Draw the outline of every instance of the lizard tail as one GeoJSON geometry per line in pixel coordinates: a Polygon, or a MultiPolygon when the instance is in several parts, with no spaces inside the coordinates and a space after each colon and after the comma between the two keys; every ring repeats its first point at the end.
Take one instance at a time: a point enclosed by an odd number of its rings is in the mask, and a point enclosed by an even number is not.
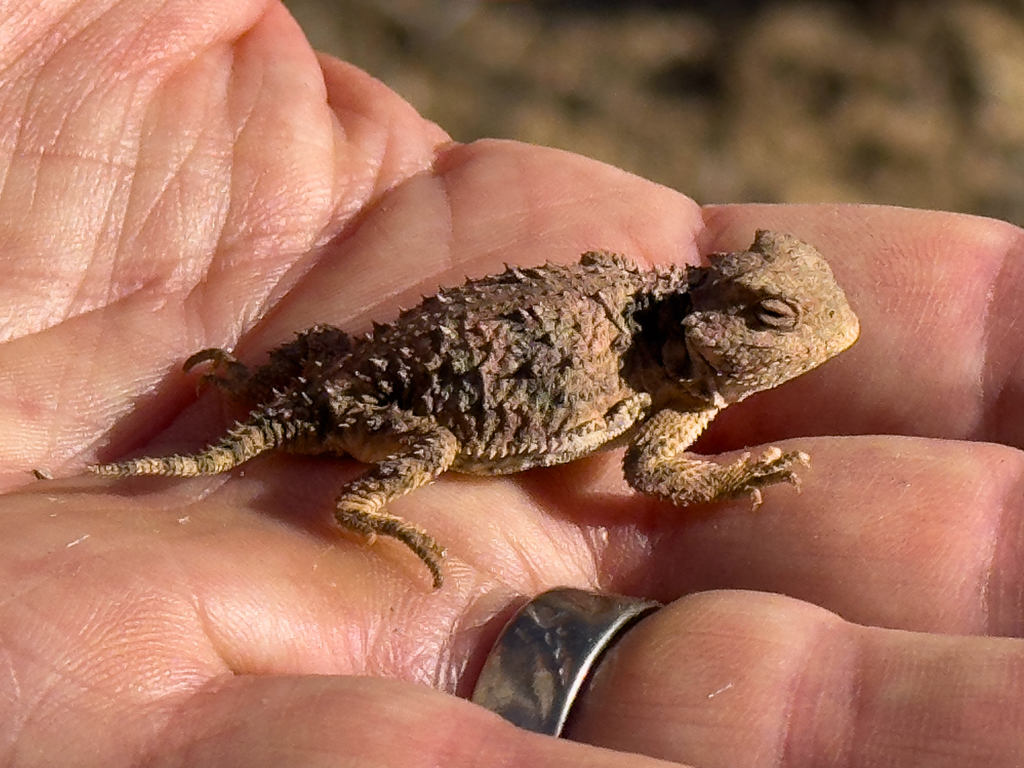
{"type": "Polygon", "coordinates": [[[217,443],[196,454],[154,458],[146,457],[107,464],[92,465],[88,469],[95,474],[105,477],[150,476],[187,476],[212,475],[225,472],[265,452],[273,449],[295,436],[298,431],[294,423],[286,419],[276,418],[266,410],[255,412],[248,420],[236,425],[217,443]]]}

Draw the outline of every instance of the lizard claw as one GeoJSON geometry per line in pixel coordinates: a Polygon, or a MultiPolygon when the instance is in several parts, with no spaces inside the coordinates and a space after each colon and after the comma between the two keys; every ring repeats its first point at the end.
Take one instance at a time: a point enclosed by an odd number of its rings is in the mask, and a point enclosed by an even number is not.
{"type": "Polygon", "coordinates": [[[767,449],[755,460],[751,460],[749,452],[741,458],[744,476],[741,483],[741,492],[749,493],[754,510],[758,509],[763,501],[761,489],[767,486],[786,481],[800,492],[800,478],[796,471],[797,466],[810,467],[810,457],[804,451],[794,451],[784,452],[775,445],[767,449]]]}
{"type": "Polygon", "coordinates": [[[749,490],[752,505],[751,508],[751,512],[758,510],[763,503],[763,495],[760,488],[754,487],[749,490]]]}
{"type": "Polygon", "coordinates": [[[212,363],[210,370],[203,374],[197,382],[197,393],[211,385],[231,391],[238,389],[250,376],[248,368],[230,353],[222,349],[216,348],[209,348],[200,351],[189,357],[183,365],[183,369],[186,373],[196,366],[205,363],[212,363]]]}

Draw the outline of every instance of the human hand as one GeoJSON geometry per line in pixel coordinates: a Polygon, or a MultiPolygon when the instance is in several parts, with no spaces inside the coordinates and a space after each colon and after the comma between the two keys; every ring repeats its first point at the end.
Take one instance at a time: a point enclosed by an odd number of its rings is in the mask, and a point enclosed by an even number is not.
{"type": "Polygon", "coordinates": [[[1020,642],[1020,631],[1019,542],[1020,409],[1021,232],[996,222],[930,213],[853,207],[699,207],[676,193],[583,158],[506,142],[456,146],[380,84],[349,66],[315,57],[281,7],[193,2],[53,7],[5,20],[4,133],[2,381],[2,556],[0,743],[10,763],[334,764],[343,759],[382,765],[568,764],[642,766],[658,764],[641,753],[702,766],[886,758],[922,765],[951,753],[964,765],[1021,760],[1020,642]],[[446,478],[394,505],[449,546],[446,588],[431,593],[418,563],[399,546],[364,547],[330,528],[331,500],[358,468],[345,461],[270,455],[225,478],[109,483],[77,474],[96,458],[199,447],[231,421],[215,392],[196,397],[179,363],[202,346],[225,346],[250,363],[295,331],[321,321],[357,331],[443,285],[514,263],[573,261],[587,248],[610,248],[650,262],[696,262],[698,253],[746,246],[756,226],[792,232],[827,253],[863,322],[862,341],[819,371],[726,411],[703,443],[711,451],[798,435],[884,433],[927,437],[794,438],[814,458],[801,493],[772,488],[755,516],[742,501],[706,512],[684,512],[627,491],[615,454],[504,479],[446,478]],[[560,583],[671,598],[698,590],[739,589],[686,597],[630,632],[601,669],[569,733],[615,750],[532,736],[447,693],[465,694],[511,602],[560,583]],[[47,484],[29,480],[37,466],[64,478],[47,484]]]}

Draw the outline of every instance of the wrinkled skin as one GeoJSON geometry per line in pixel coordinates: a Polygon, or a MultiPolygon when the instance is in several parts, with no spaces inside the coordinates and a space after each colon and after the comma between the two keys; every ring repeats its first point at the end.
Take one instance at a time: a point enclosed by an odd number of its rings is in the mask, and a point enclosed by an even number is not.
{"type": "Polygon", "coordinates": [[[948,214],[866,207],[699,207],[678,194],[580,157],[509,143],[454,144],[385,88],[347,65],[317,58],[278,5],[183,3],[55,4],[4,20],[3,157],[0,391],[3,552],[0,556],[0,756],[11,765],[420,765],[761,766],[818,764],[1011,765],[1024,762],[1022,456],[1024,440],[1024,235],[1007,224],[948,214]],[[316,458],[268,455],[232,475],[184,481],[142,480],[115,484],[78,474],[87,463],[125,454],[193,449],[236,417],[213,392],[199,398],[179,364],[198,348],[225,346],[250,363],[297,330],[324,321],[357,331],[461,276],[494,273],[504,261],[572,259],[592,247],[615,249],[651,264],[698,263],[698,253],[742,248],[758,226],[793,233],[824,251],[863,323],[858,345],[818,371],[724,411],[699,447],[710,453],[794,437],[815,457],[800,494],[782,487],[753,515],[746,500],[689,516],[625,489],[615,454],[505,478],[445,479],[396,504],[396,511],[436,532],[450,547],[450,581],[436,594],[416,585],[419,563],[395,545],[372,551],[335,535],[321,510],[358,467],[316,458]],[[526,735],[462,700],[506,610],[518,597],[558,584],[600,587],[673,601],[631,632],[602,666],[579,711],[568,741],[526,735]],[[34,481],[36,467],[63,480],[34,481]]]}

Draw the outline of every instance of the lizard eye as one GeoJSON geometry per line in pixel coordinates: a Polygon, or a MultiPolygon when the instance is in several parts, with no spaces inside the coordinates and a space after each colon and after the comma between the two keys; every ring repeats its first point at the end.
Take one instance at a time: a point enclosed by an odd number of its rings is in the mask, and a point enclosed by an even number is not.
{"type": "Polygon", "coordinates": [[[780,330],[791,330],[796,326],[799,319],[799,311],[797,306],[780,298],[769,297],[759,301],[753,311],[758,322],[765,327],[780,330]]]}

